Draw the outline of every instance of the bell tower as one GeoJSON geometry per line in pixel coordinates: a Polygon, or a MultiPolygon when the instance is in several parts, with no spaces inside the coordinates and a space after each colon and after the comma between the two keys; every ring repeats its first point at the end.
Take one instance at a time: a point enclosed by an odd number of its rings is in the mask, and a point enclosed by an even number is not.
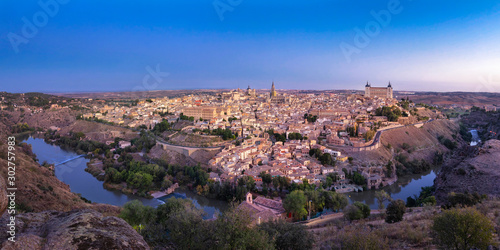
{"type": "Polygon", "coordinates": [[[252,195],[249,191],[246,196],[246,202],[250,204],[254,203],[253,202],[253,200],[252,195]]]}

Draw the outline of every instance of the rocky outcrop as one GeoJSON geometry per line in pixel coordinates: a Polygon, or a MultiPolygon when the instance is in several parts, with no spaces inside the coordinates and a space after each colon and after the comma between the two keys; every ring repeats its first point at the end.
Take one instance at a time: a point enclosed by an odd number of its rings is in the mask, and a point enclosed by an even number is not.
{"type": "Polygon", "coordinates": [[[468,146],[456,152],[446,163],[435,180],[436,191],[435,195],[439,202],[445,202],[447,194],[451,192],[467,193],[476,193],[494,196],[500,196],[500,140],[493,140],[486,141],[481,147],[472,147],[468,146]]]}
{"type": "Polygon", "coordinates": [[[6,189],[6,187],[3,176],[0,179],[0,216],[3,214],[7,207],[8,203],[6,189]]]}
{"type": "MultiPolygon", "coordinates": [[[[69,212],[47,211],[36,213],[29,213],[21,214],[16,217],[17,226],[16,242],[14,243],[7,241],[7,234],[4,230],[0,231],[0,243],[1,249],[149,249],[149,247],[142,237],[128,224],[123,220],[119,218],[110,216],[104,216],[100,213],[89,209],[84,210],[74,210],[69,212]]],[[[5,225],[8,219],[4,217],[0,221],[0,225],[5,225]]]]}

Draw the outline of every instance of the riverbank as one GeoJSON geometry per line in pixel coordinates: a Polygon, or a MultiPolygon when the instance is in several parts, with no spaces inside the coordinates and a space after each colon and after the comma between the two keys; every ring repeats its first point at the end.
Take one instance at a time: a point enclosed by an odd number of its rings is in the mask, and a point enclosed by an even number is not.
{"type": "MultiPolygon", "coordinates": [[[[103,181],[97,179],[88,172],[85,171],[87,164],[90,160],[86,158],[81,157],[63,164],[55,166],[55,177],[70,187],[71,192],[79,194],[83,197],[91,202],[122,206],[127,202],[135,199],[140,200],[143,204],[154,207],[162,203],[155,199],[148,199],[134,195],[122,193],[119,191],[106,189],[103,181]]],[[[32,150],[37,156],[39,162],[46,162],[50,164],[55,164],[79,156],[73,151],[66,149],[47,143],[42,139],[30,137],[23,141],[32,146],[32,150]]]]}

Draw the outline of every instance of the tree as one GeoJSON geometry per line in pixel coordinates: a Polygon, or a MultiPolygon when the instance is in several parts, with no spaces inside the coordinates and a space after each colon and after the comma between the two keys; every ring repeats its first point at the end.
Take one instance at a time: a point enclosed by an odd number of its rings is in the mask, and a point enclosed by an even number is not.
{"type": "Polygon", "coordinates": [[[328,208],[333,210],[334,211],[339,211],[340,209],[344,209],[348,204],[348,200],[346,196],[344,194],[340,194],[332,191],[324,191],[323,190],[322,195],[324,198],[325,204],[325,208],[328,208]]]}
{"type": "Polygon", "coordinates": [[[154,208],[148,206],[144,206],[139,200],[134,200],[126,203],[123,207],[119,217],[127,221],[130,225],[135,226],[141,224],[146,224],[151,221],[155,220],[154,208]]]}
{"type": "Polygon", "coordinates": [[[391,202],[388,206],[386,212],[386,217],[385,221],[388,223],[393,223],[398,222],[403,220],[403,216],[406,210],[405,204],[403,200],[399,199],[397,200],[391,201],[391,202]]]}
{"type": "Polygon", "coordinates": [[[372,140],[375,135],[375,131],[371,130],[370,130],[366,132],[364,136],[365,141],[367,142],[372,140]]]}
{"type": "Polygon", "coordinates": [[[343,210],[344,214],[344,218],[350,221],[357,220],[363,218],[363,214],[361,210],[356,206],[354,204],[350,204],[343,210]]]}
{"type": "Polygon", "coordinates": [[[270,174],[266,173],[264,171],[260,173],[259,176],[260,177],[262,178],[262,182],[267,185],[271,184],[272,180],[272,176],[270,174]]]}
{"type": "Polygon", "coordinates": [[[363,218],[365,218],[369,217],[369,216],[371,212],[371,211],[368,205],[365,204],[360,202],[354,202],[353,205],[355,206],[361,211],[363,218]]]}
{"type": "Polygon", "coordinates": [[[432,229],[435,234],[435,238],[438,243],[443,246],[450,249],[472,249],[470,248],[486,249],[491,243],[493,236],[494,227],[488,218],[480,213],[475,208],[468,208],[458,209],[454,208],[443,212],[443,213],[434,218],[432,229]]]}
{"type": "Polygon", "coordinates": [[[290,194],[286,196],[285,200],[283,202],[283,206],[287,212],[292,213],[295,219],[299,220],[300,219],[307,215],[307,211],[305,208],[307,202],[307,198],[302,190],[295,190],[290,193],[290,194]]]}
{"type": "Polygon", "coordinates": [[[326,153],[322,154],[319,158],[320,162],[324,165],[328,165],[335,166],[335,161],[329,153],[326,153]]]}
{"type": "Polygon", "coordinates": [[[224,249],[272,249],[274,244],[270,239],[266,232],[260,230],[256,227],[251,227],[253,219],[250,213],[245,209],[237,209],[236,207],[232,207],[218,218],[212,228],[213,234],[211,244],[205,244],[205,250],[209,245],[211,248],[224,249]]]}
{"type": "Polygon", "coordinates": [[[304,225],[298,224],[288,223],[282,219],[277,221],[271,221],[264,223],[259,226],[259,229],[267,233],[270,239],[275,239],[275,248],[279,250],[282,249],[289,249],[293,250],[295,249],[299,250],[304,249],[312,249],[314,241],[313,235],[307,229],[304,225]]]}
{"type": "Polygon", "coordinates": [[[380,191],[375,192],[375,198],[376,198],[378,203],[378,207],[380,210],[385,208],[383,207],[385,207],[383,203],[386,201],[392,200],[389,194],[383,190],[382,190],[380,191]]]}
{"type": "Polygon", "coordinates": [[[357,172],[353,172],[351,178],[354,183],[358,185],[365,185],[367,183],[365,177],[361,175],[361,174],[357,172]]]}

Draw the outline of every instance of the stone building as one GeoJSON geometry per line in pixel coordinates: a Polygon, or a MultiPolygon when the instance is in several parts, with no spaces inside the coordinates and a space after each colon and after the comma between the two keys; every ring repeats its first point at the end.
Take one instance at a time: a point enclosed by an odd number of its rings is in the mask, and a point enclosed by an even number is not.
{"type": "Polygon", "coordinates": [[[372,98],[376,97],[388,99],[392,99],[393,97],[393,89],[390,81],[387,87],[371,87],[371,84],[367,83],[365,86],[365,97],[369,97],[372,98]]]}
{"type": "Polygon", "coordinates": [[[259,196],[254,200],[251,193],[247,193],[246,197],[246,201],[244,201],[239,205],[237,209],[241,210],[250,214],[254,220],[254,223],[259,224],[261,223],[286,217],[285,209],[283,208],[282,201],[280,201],[264,198],[266,197],[259,196]]]}

